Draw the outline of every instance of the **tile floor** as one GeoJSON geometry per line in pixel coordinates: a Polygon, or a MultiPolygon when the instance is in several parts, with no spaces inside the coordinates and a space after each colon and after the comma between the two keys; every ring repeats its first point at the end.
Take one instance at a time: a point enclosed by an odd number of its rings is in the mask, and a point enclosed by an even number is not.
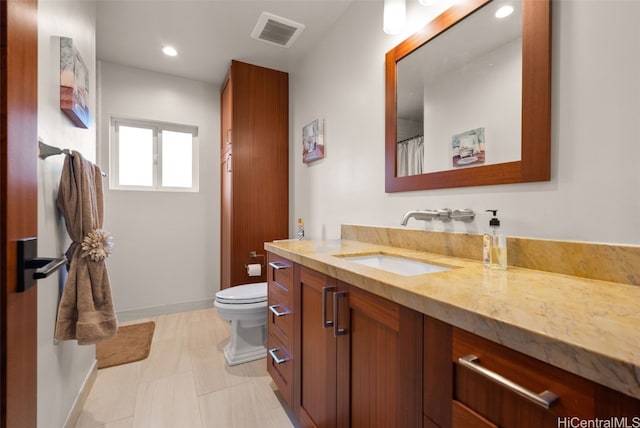
{"type": "Polygon", "coordinates": [[[108,428],[207,428],[222,427],[226,428],[257,427],[285,428],[293,426],[275,393],[275,385],[267,373],[265,359],[230,367],[225,364],[222,348],[227,342],[229,334],[229,325],[217,315],[215,308],[167,315],[151,319],[157,323],[149,357],[142,361],[100,370],[75,428],[101,427],[108,428]]]}

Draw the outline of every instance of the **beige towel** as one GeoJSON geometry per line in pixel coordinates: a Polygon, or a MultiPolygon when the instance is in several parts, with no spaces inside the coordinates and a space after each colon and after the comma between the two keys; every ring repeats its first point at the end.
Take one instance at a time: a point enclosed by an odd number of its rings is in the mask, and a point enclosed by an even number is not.
{"type": "Polygon", "coordinates": [[[114,336],[117,331],[117,321],[113,306],[109,278],[104,260],[95,261],[83,251],[81,245],[85,236],[103,226],[103,203],[102,180],[100,168],[87,160],[78,151],[73,151],[71,156],[66,156],[59,187],[57,204],[65,218],[66,227],[69,235],[73,241],[66,254],[70,262],[68,275],[59,305],[55,333],[55,338],[59,340],[76,340],[80,345],[93,344],[114,336]]]}

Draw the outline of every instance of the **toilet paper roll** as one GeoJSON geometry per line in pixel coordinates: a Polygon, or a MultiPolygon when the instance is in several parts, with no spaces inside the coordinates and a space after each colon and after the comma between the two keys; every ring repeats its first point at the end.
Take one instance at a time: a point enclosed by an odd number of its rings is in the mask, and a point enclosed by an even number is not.
{"type": "Polygon", "coordinates": [[[247,266],[247,270],[248,276],[261,276],[261,264],[250,264],[247,266]]]}

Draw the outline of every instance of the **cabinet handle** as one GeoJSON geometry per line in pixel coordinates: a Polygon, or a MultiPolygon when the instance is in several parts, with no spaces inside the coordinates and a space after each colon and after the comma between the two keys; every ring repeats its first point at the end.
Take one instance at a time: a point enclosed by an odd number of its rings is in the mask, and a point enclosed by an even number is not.
{"type": "Polygon", "coordinates": [[[457,363],[495,382],[513,392],[542,407],[548,409],[558,401],[559,396],[550,391],[546,390],[541,393],[537,394],[518,384],[506,378],[501,375],[481,366],[479,358],[474,355],[470,354],[459,358],[457,363]]]}
{"type": "Polygon", "coordinates": [[[232,160],[232,156],[230,153],[227,157],[226,166],[226,170],[227,172],[231,172],[232,170],[231,162],[232,160]]]}
{"type": "Polygon", "coordinates": [[[280,317],[292,313],[288,310],[286,310],[282,312],[279,312],[277,308],[281,306],[279,305],[272,305],[268,307],[269,309],[276,317],[280,317]]]}
{"type": "Polygon", "coordinates": [[[328,320],[326,315],[327,313],[327,294],[335,290],[335,286],[326,286],[322,288],[322,328],[326,328],[330,327],[334,325],[334,321],[328,320]]]}
{"type": "Polygon", "coordinates": [[[289,268],[290,266],[282,262],[277,262],[277,261],[275,262],[269,262],[269,266],[277,270],[283,270],[289,268]]]}
{"type": "Polygon", "coordinates": [[[290,359],[286,354],[283,358],[279,358],[276,354],[276,352],[281,350],[278,348],[273,348],[268,350],[268,351],[274,362],[278,365],[290,360],[290,359]]]}
{"type": "Polygon", "coordinates": [[[338,336],[347,334],[347,330],[339,327],[339,299],[346,297],[347,294],[344,290],[339,292],[335,292],[333,297],[334,311],[334,320],[335,318],[334,327],[334,337],[338,337],[338,336]]]}
{"type": "Polygon", "coordinates": [[[229,145],[231,145],[232,141],[231,140],[231,129],[227,129],[227,134],[226,143],[229,145]]]}

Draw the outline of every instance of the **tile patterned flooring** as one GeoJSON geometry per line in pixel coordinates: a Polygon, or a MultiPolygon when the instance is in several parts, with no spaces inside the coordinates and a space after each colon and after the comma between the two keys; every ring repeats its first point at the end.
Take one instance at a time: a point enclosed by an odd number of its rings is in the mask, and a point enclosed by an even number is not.
{"type": "Polygon", "coordinates": [[[214,308],[203,310],[166,315],[150,319],[157,323],[149,357],[142,361],[100,370],[77,422],[75,428],[143,428],[207,428],[222,427],[226,428],[259,427],[287,428],[293,426],[275,393],[276,387],[267,373],[265,359],[230,367],[225,364],[222,349],[229,337],[229,325],[218,316],[214,308]]]}

